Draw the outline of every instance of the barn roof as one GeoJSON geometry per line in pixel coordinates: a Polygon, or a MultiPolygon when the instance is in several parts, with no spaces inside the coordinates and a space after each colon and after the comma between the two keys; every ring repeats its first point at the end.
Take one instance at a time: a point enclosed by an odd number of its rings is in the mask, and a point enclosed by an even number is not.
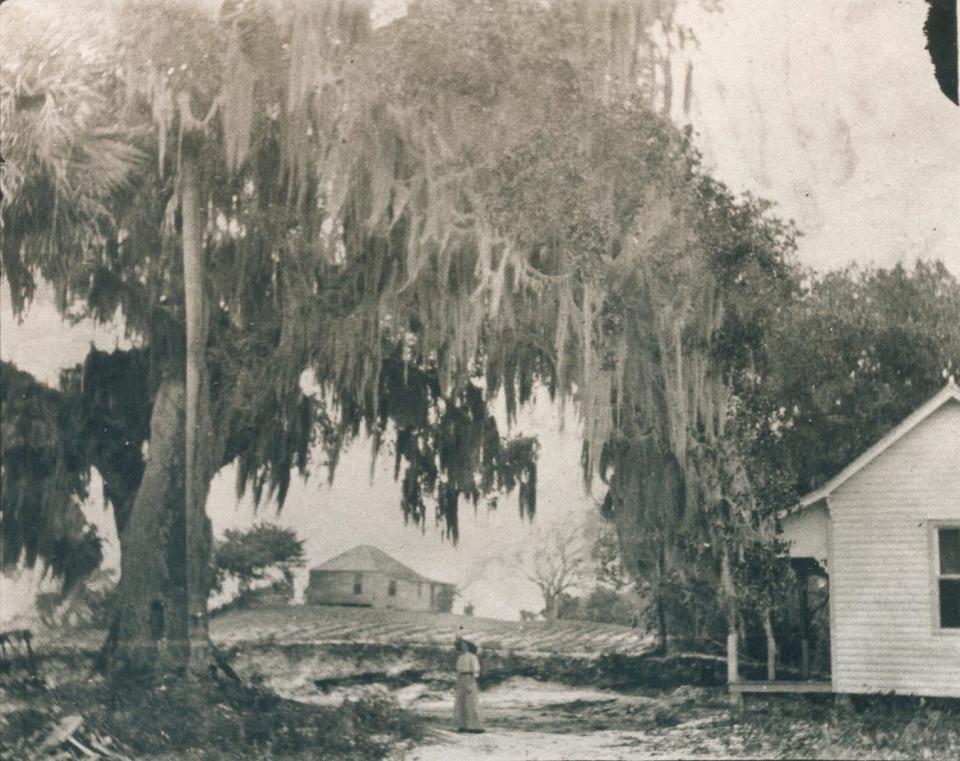
{"type": "Polygon", "coordinates": [[[414,582],[438,584],[446,583],[423,576],[376,547],[369,545],[359,545],[334,557],[312,570],[321,571],[378,572],[390,577],[414,582]]]}
{"type": "Polygon", "coordinates": [[[950,401],[960,402],[960,389],[951,375],[945,387],[906,418],[883,437],[817,490],[805,495],[793,509],[785,512],[790,513],[809,507],[827,497],[848,480],[908,433],[924,420],[950,401]]]}

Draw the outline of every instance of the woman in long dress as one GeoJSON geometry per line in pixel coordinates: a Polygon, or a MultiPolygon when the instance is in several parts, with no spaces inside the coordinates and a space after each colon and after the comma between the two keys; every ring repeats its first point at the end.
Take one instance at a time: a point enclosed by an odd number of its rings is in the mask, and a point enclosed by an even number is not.
{"type": "Polygon", "coordinates": [[[480,733],[484,731],[478,705],[479,690],[477,681],[480,674],[480,666],[476,646],[459,637],[455,642],[455,649],[458,654],[456,662],[457,680],[454,714],[454,721],[459,732],[480,733]]]}

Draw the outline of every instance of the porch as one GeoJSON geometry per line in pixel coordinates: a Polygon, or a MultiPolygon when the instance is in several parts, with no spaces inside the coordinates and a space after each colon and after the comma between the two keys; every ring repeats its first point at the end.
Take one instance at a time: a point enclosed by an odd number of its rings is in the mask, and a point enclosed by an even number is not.
{"type": "Polygon", "coordinates": [[[753,654],[748,679],[742,679],[740,675],[740,662],[743,656],[738,655],[736,638],[728,642],[728,664],[727,683],[732,703],[740,705],[745,694],[830,694],[834,692],[829,663],[830,649],[828,635],[824,637],[824,631],[828,626],[829,579],[824,567],[815,557],[791,557],[790,562],[797,581],[796,588],[783,601],[781,612],[787,611],[789,624],[784,632],[784,620],[777,626],[781,633],[775,638],[768,616],[765,643],[763,633],[759,642],[754,638],[744,637],[748,652],[753,654]],[[764,648],[766,652],[766,680],[758,679],[755,657],[762,656],[764,648]]]}

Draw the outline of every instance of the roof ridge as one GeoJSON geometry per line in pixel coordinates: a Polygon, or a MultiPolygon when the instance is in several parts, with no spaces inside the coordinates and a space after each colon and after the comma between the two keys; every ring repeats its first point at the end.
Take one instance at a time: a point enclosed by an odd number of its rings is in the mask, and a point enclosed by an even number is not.
{"type": "Polygon", "coordinates": [[[377,572],[400,577],[404,577],[408,580],[434,584],[447,584],[450,583],[433,579],[423,575],[377,546],[369,544],[358,544],[330,558],[315,567],[311,570],[351,570],[328,567],[346,558],[350,560],[357,556],[364,559],[357,559],[356,566],[369,565],[373,567],[359,567],[354,570],[360,571],[377,572]]]}
{"type": "Polygon", "coordinates": [[[809,507],[828,496],[859,471],[916,427],[920,423],[942,407],[947,402],[952,400],[960,402],[960,390],[951,374],[944,387],[903,419],[873,444],[856,457],[845,467],[817,489],[803,496],[797,505],[784,511],[781,516],[809,507]]]}

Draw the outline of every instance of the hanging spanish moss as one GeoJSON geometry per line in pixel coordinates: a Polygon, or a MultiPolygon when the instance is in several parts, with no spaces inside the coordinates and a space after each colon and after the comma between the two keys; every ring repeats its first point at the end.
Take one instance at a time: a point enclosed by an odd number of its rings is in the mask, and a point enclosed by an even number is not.
{"type": "Polygon", "coordinates": [[[726,474],[714,452],[724,438],[736,378],[756,357],[727,350],[738,276],[757,269],[771,281],[785,272],[791,236],[752,202],[739,202],[705,176],[688,138],[668,121],[670,90],[654,36],[673,25],[673,2],[566,0],[483,4],[462,0],[412,2],[405,18],[371,30],[368,2],[227,2],[219,9],[172,1],[166,4],[130,2],[101,56],[90,61],[58,47],[58,66],[38,66],[51,50],[22,47],[15,78],[4,78],[3,117],[12,134],[5,177],[3,266],[20,311],[30,299],[35,275],[56,283],[61,306],[104,320],[121,311],[128,330],[146,344],[152,400],[165,377],[178,375],[185,361],[184,179],[187,162],[202,230],[205,353],[210,412],[209,455],[216,465],[238,462],[239,490],[284,502],[292,470],[309,471],[315,450],[332,469],[342,447],[366,429],[378,445],[394,433],[404,515],[422,526],[431,514],[455,541],[459,508],[517,489],[523,515],[533,515],[536,492],[535,442],[503,436],[487,407],[502,391],[511,420],[539,385],[575,406],[582,425],[584,477],[609,483],[612,509],[625,549],[652,525],[667,538],[703,525],[704,508],[750,490],[741,468],[726,474]],[[320,391],[305,397],[299,383],[308,370],[320,391]],[[53,97],[77,107],[55,110],[42,106],[53,97]],[[69,67],[75,79],[50,75],[69,67]]]}

